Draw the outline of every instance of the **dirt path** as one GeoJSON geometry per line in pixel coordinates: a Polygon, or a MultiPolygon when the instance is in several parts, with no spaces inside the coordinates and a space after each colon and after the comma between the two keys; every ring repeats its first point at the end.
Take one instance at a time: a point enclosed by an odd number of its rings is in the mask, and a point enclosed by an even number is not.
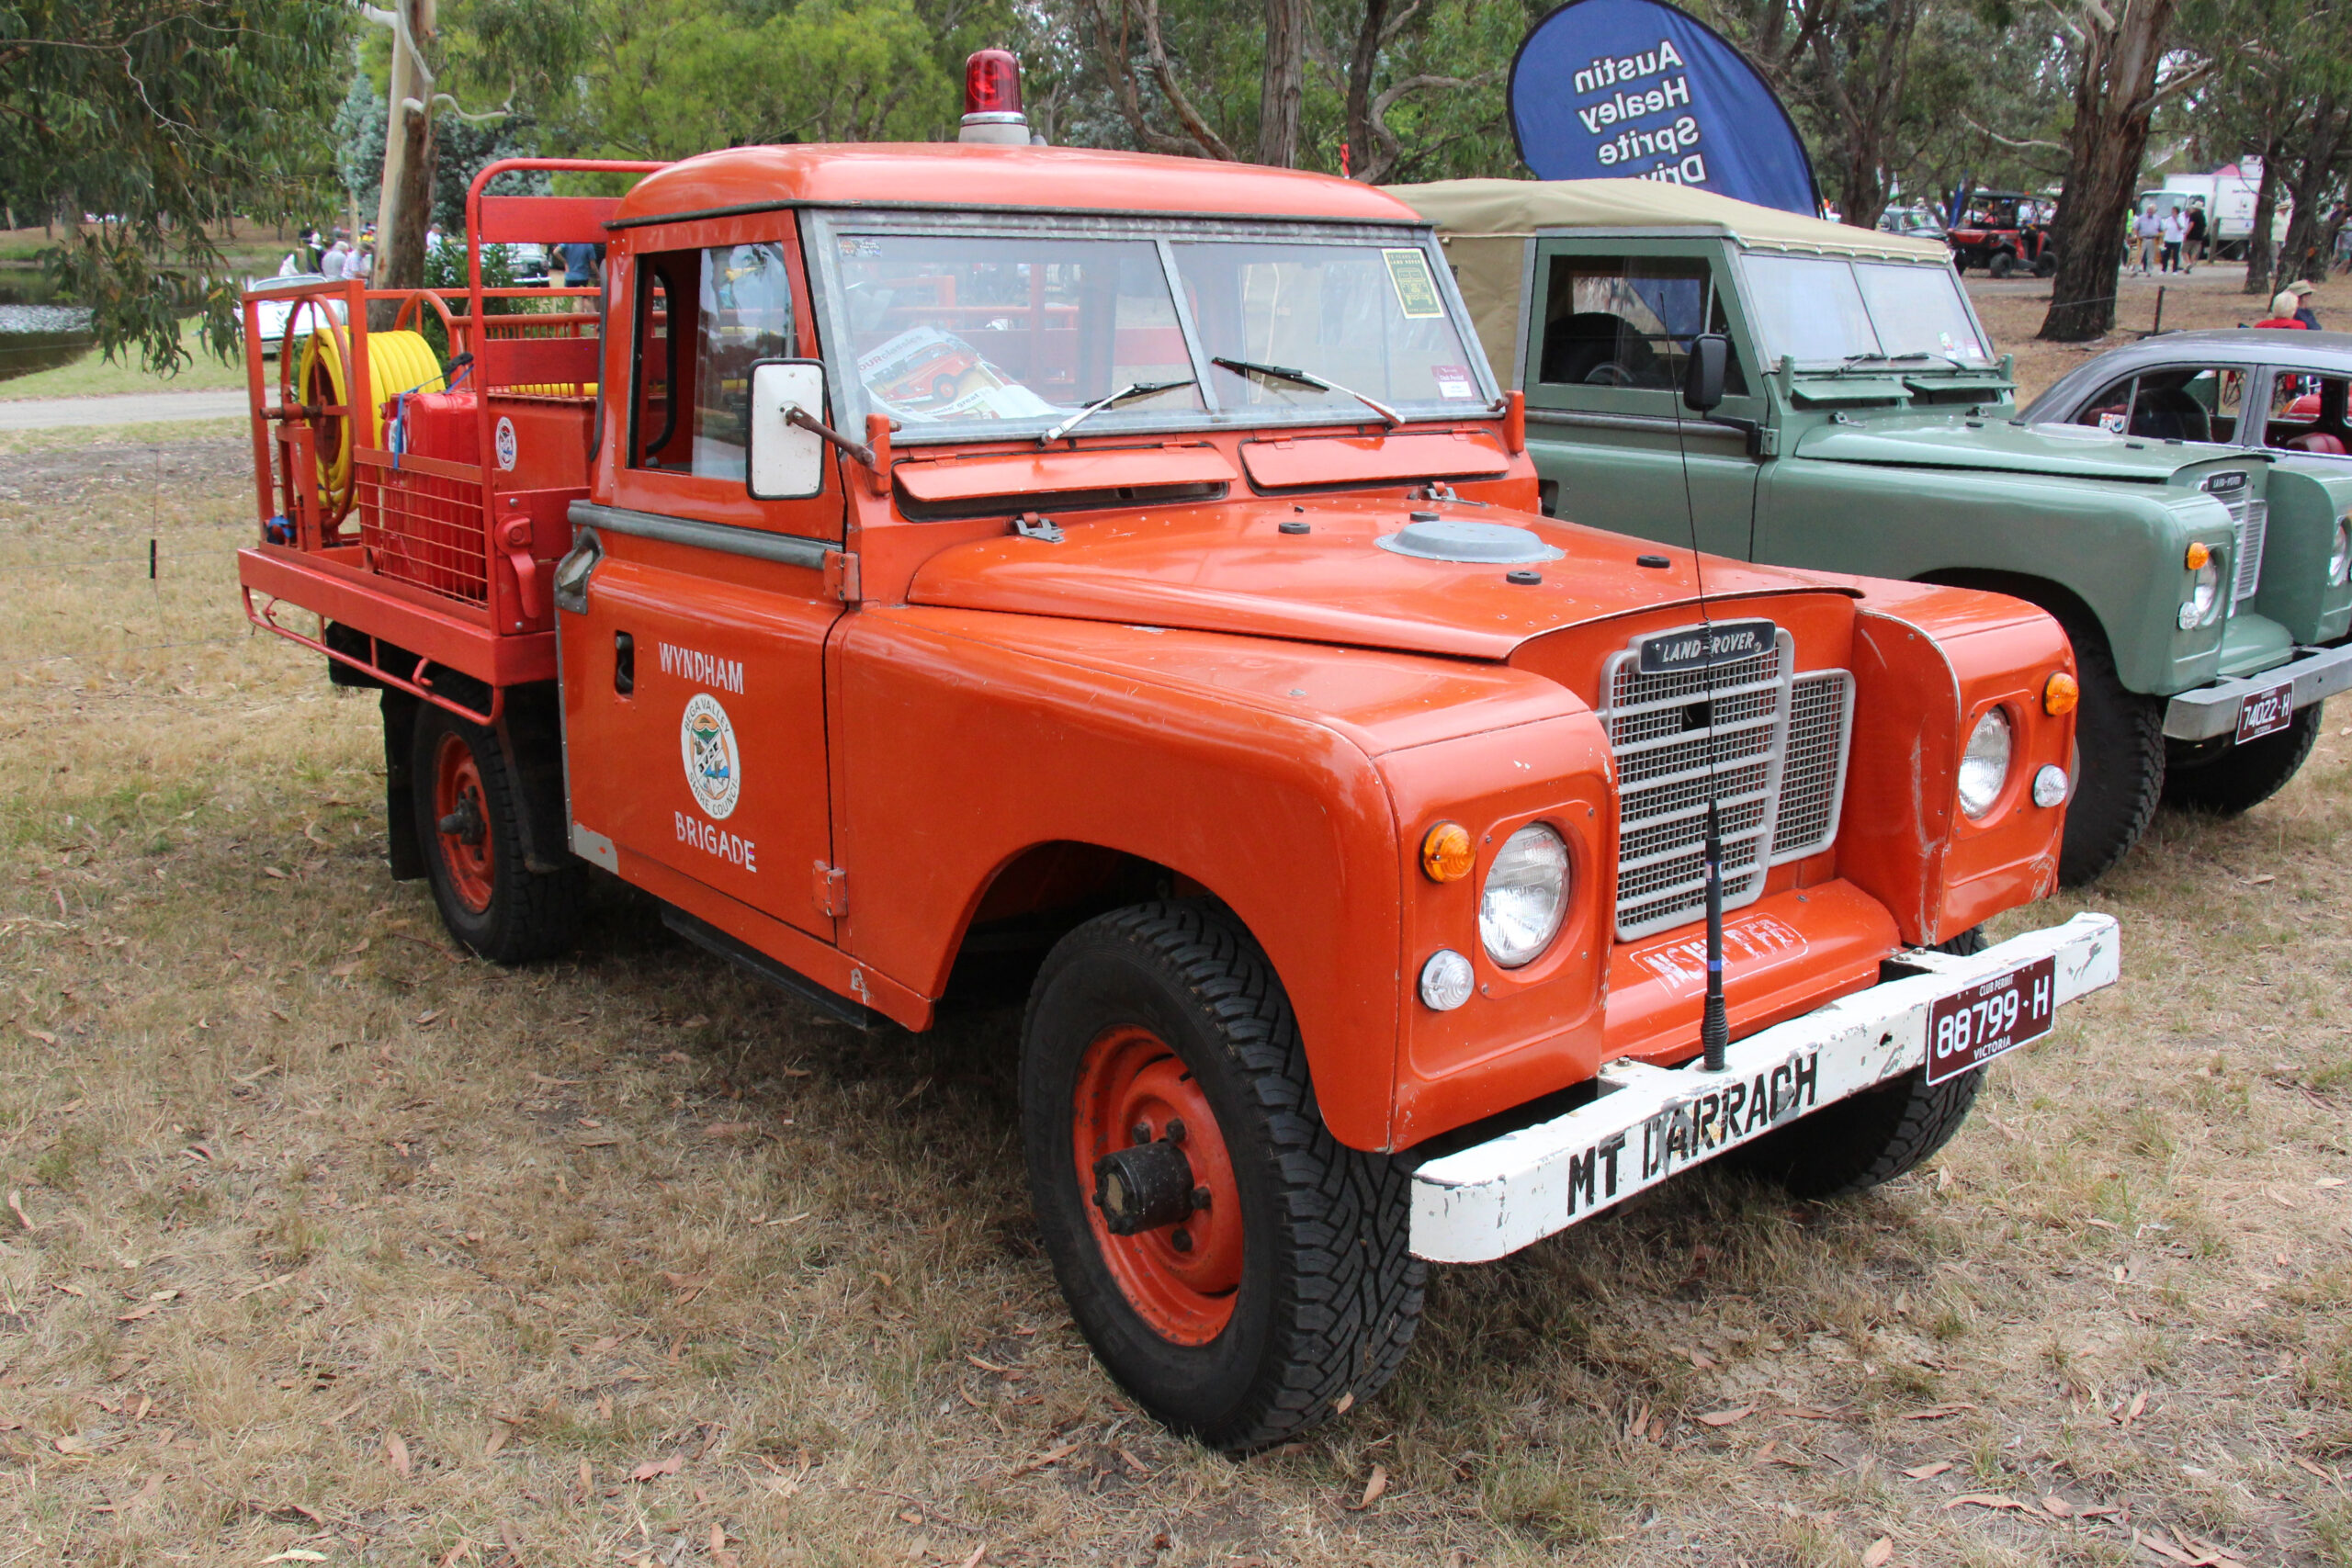
{"type": "Polygon", "coordinates": [[[65,428],[84,426],[99,427],[215,419],[243,414],[247,409],[247,394],[239,390],[222,391],[141,393],[74,398],[0,400],[0,432],[65,428]]]}

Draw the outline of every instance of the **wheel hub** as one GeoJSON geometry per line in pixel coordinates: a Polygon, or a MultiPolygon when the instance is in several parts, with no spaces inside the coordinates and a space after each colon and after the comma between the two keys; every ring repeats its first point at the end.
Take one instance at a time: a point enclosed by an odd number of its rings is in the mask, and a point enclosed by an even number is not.
{"type": "Polygon", "coordinates": [[[1152,1331],[1178,1345],[1203,1345],[1216,1338],[1230,1321],[1242,1272],[1245,1246],[1240,1205],[1230,1156],[1208,1099],[1176,1053],[1150,1030],[1130,1025],[1108,1029],[1091,1044],[1080,1060],[1073,1108],[1074,1176],[1091,1188],[1089,1217],[1103,1262],[1128,1304],[1152,1331]]]}

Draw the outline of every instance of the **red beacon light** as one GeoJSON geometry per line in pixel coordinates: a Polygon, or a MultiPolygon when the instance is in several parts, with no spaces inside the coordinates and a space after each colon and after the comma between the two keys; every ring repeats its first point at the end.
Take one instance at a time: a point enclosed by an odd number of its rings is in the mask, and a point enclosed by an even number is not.
{"type": "Polygon", "coordinates": [[[982,49],[967,57],[965,82],[965,109],[957,140],[966,143],[1014,146],[1029,144],[1032,136],[1023,111],[1018,61],[1011,51],[1000,49],[982,49]]]}

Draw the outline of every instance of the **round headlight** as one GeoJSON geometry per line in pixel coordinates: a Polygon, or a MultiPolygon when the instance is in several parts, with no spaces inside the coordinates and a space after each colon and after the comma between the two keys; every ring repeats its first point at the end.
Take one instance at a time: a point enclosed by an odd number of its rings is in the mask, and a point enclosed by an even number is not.
{"type": "Polygon", "coordinates": [[[1995,705],[1978,720],[1969,739],[1959,770],[1958,795],[1962,811],[1972,819],[1984,818],[1998,798],[2008,775],[2012,755],[2011,725],[2004,710],[1995,705]]]}
{"type": "Polygon", "coordinates": [[[2222,577],[2222,557],[2215,552],[2193,570],[2188,599],[2181,606],[2179,624],[2185,629],[2211,624],[2220,609],[2222,577]]]}
{"type": "Polygon", "coordinates": [[[1487,876],[1479,905],[1478,924],[1485,950],[1497,964],[1508,968],[1522,966],[1541,954],[1559,931],[1566,911],[1569,879],[1568,854],[1559,833],[1543,824],[1531,824],[1513,833],[1498,854],[1487,876]]]}
{"type": "Polygon", "coordinates": [[[2352,517],[2339,519],[2335,529],[2328,563],[2328,583],[2333,586],[2342,586],[2352,578],[2352,517]]]}

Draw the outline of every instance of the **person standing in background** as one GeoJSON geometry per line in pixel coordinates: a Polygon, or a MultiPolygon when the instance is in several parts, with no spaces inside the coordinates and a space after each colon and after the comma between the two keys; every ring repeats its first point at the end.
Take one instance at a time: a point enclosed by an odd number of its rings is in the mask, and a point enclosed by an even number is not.
{"type": "Polygon", "coordinates": [[[2157,216],[2154,202],[2146,203],[2133,228],[2138,243],[2138,261],[2136,271],[2143,276],[2151,276],[2156,262],[2162,235],[2162,221],[2157,216]]]}
{"type": "Polygon", "coordinates": [[[2186,233],[2186,222],[2179,207],[2172,207],[2162,216],[2160,231],[2163,255],[2163,271],[2175,274],[2181,270],[2181,254],[2186,233]]]}
{"type": "Polygon", "coordinates": [[[2194,198],[2187,213],[2184,254],[2184,273],[2193,274],[2194,265],[2204,260],[2208,239],[2208,220],[2202,198],[2194,198]]]}
{"type": "Polygon", "coordinates": [[[564,281],[567,287],[582,288],[600,286],[603,279],[603,246],[589,243],[567,243],[559,247],[564,268],[564,281]]]}
{"type": "Polygon", "coordinates": [[[347,274],[350,254],[349,246],[338,236],[322,256],[319,272],[329,280],[343,280],[347,274]]]}

